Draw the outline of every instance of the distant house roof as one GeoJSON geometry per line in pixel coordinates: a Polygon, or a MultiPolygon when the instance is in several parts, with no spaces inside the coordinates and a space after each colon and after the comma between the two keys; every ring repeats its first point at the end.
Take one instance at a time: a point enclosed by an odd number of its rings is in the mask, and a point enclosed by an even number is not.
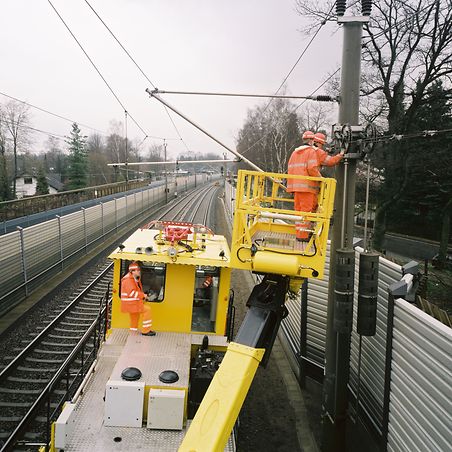
{"type": "MultiPolygon", "coordinates": [[[[64,187],[64,185],[61,181],[61,174],[52,173],[48,175],[46,175],[46,178],[48,185],[58,191],[62,191],[64,187]]],[[[28,178],[33,178],[36,180],[37,178],[34,174],[24,173],[20,175],[15,179],[28,178]]]]}
{"type": "Polygon", "coordinates": [[[59,191],[63,190],[64,186],[65,185],[61,182],[60,175],[58,174],[50,174],[46,176],[47,181],[49,185],[59,191]]]}

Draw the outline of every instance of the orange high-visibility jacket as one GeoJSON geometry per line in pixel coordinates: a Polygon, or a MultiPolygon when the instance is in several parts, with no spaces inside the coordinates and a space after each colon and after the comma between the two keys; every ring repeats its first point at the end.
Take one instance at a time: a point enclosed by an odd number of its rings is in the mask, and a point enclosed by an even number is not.
{"type": "Polygon", "coordinates": [[[143,301],[145,297],[145,293],[143,292],[142,285],[141,281],[136,281],[133,276],[129,271],[121,280],[121,311],[131,313],[138,313],[143,311],[143,301]]]}
{"type": "Polygon", "coordinates": [[[339,154],[333,156],[329,155],[325,150],[318,148],[317,149],[316,151],[319,163],[322,166],[335,166],[341,160],[343,156],[339,154]]]}
{"type": "MultiPolygon", "coordinates": [[[[319,170],[319,162],[317,152],[313,147],[306,145],[294,149],[288,163],[288,174],[308,176],[321,177],[321,174],[319,170]]],[[[287,192],[305,192],[318,193],[319,189],[319,184],[317,181],[307,180],[288,179],[287,184],[287,192]]]]}

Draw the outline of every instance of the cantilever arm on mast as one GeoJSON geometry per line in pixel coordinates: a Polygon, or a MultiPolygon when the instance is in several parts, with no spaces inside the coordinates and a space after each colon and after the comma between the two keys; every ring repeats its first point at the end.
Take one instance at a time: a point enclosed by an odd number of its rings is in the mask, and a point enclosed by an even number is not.
{"type": "Polygon", "coordinates": [[[174,107],[164,100],[157,94],[158,90],[151,91],[148,87],[145,91],[152,97],[156,99],[161,103],[188,122],[203,133],[213,140],[228,151],[236,156],[241,160],[245,162],[250,166],[257,171],[264,172],[261,168],[256,165],[251,161],[235,150],[232,149],[210,134],[200,126],[180,112],[174,107]]]}

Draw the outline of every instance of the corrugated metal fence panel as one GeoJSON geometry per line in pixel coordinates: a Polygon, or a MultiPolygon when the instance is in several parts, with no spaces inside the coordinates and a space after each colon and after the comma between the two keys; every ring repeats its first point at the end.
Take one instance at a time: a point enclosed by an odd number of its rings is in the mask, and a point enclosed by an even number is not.
{"type": "MultiPolygon", "coordinates": [[[[385,357],[386,349],[388,290],[388,286],[402,277],[402,267],[380,256],[379,263],[379,282],[377,304],[377,324],[375,336],[369,337],[362,336],[360,380],[360,404],[369,415],[376,429],[381,432],[382,428],[386,358],[385,357]]],[[[359,336],[356,331],[357,307],[359,256],[363,249],[357,246],[355,257],[355,290],[353,312],[353,327],[351,341],[349,386],[356,395],[357,389],[358,362],[359,356],[359,336]]]]}
{"type": "Polygon", "coordinates": [[[282,328],[284,333],[290,344],[293,353],[295,354],[300,351],[300,347],[301,333],[300,329],[301,321],[301,297],[299,296],[294,299],[289,298],[286,302],[286,306],[289,312],[288,316],[282,321],[282,328]]]}
{"type": "Polygon", "coordinates": [[[63,247],[63,255],[65,259],[71,256],[71,260],[75,259],[78,252],[84,248],[85,244],[85,233],[83,225],[83,212],[80,211],[61,217],[61,227],[63,247]]]}
{"type": "Polygon", "coordinates": [[[96,205],[85,210],[86,231],[87,239],[88,244],[92,243],[102,237],[102,208],[100,205],[96,205]]]}
{"type": "Polygon", "coordinates": [[[136,212],[136,199],[135,194],[131,194],[127,196],[126,195],[127,207],[127,215],[126,220],[130,220],[131,219],[135,216],[136,212]]]}
{"type": "Polygon", "coordinates": [[[20,234],[16,231],[1,236],[0,270],[0,314],[7,311],[18,303],[25,294],[25,289],[21,288],[14,291],[17,288],[24,282],[24,278],[22,268],[20,234]]]}
{"type": "Polygon", "coordinates": [[[136,210],[135,215],[140,214],[142,213],[143,209],[143,191],[140,192],[136,193],[135,192],[136,204],[136,210]]]}
{"type": "MultiPolygon", "coordinates": [[[[55,265],[61,260],[58,222],[57,218],[40,224],[25,228],[23,231],[27,280],[31,280],[44,271],[55,265]]],[[[29,289],[32,290],[40,284],[40,280],[35,280],[29,283],[29,289]]],[[[54,273],[58,272],[61,268],[54,266],[54,273]]]]}
{"type": "Polygon", "coordinates": [[[108,202],[103,205],[104,212],[104,230],[106,234],[114,230],[116,226],[115,211],[115,205],[114,201],[109,201],[111,202],[108,202]]]}
{"type": "Polygon", "coordinates": [[[394,308],[394,322],[389,425],[388,438],[388,451],[452,451],[452,329],[441,323],[404,300],[396,300],[394,308]]]}
{"type": "Polygon", "coordinates": [[[117,224],[118,226],[122,225],[125,221],[126,217],[126,200],[125,196],[120,198],[116,199],[117,219],[117,224]]]}
{"type": "Polygon", "coordinates": [[[306,354],[308,358],[323,367],[324,362],[326,335],[327,307],[330,258],[330,242],[328,242],[327,249],[324,278],[322,280],[313,278],[308,280],[307,311],[307,343],[306,354]]]}

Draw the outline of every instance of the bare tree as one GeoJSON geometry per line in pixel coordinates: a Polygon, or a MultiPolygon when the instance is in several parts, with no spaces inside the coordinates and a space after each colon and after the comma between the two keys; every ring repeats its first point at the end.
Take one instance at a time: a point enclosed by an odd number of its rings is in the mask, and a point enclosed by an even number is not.
{"type": "Polygon", "coordinates": [[[31,130],[29,126],[29,108],[25,104],[14,101],[10,101],[5,105],[4,112],[2,119],[8,134],[11,140],[11,145],[13,153],[14,159],[13,188],[12,195],[15,199],[16,193],[16,181],[18,174],[18,161],[17,157],[20,150],[25,150],[30,143],[31,134],[31,130]]]}
{"type": "MultiPolygon", "coordinates": [[[[434,83],[441,81],[450,88],[452,69],[452,8],[450,0],[382,0],[374,3],[370,23],[364,26],[363,52],[362,107],[365,117],[373,122],[379,121],[390,134],[402,135],[411,132],[419,109],[427,100],[426,94],[434,83]]],[[[383,147],[378,159],[379,164],[384,170],[384,180],[379,191],[374,234],[374,247],[381,250],[386,226],[387,211],[401,198],[409,183],[410,171],[414,156],[406,142],[402,140],[383,147]]],[[[328,1],[319,6],[317,2],[305,0],[296,0],[299,13],[310,17],[315,24],[327,19],[333,2],[328,1]]],[[[358,8],[355,3],[349,2],[352,8],[358,8]]]]}
{"type": "Polygon", "coordinates": [[[301,131],[310,130],[314,132],[320,131],[324,131],[328,132],[330,130],[332,121],[332,108],[330,105],[322,103],[311,103],[307,104],[300,109],[299,118],[301,131]]]}
{"type": "Polygon", "coordinates": [[[297,115],[295,106],[286,100],[279,99],[266,106],[258,106],[254,109],[249,111],[247,119],[243,127],[240,131],[237,141],[237,147],[240,153],[244,154],[257,165],[268,171],[281,172],[285,173],[287,169],[287,162],[293,149],[300,143],[299,120],[297,115]]]}
{"type": "MultiPolygon", "coordinates": [[[[415,121],[419,108],[425,104],[427,98],[426,93],[436,82],[444,80],[450,85],[452,70],[452,8],[449,0],[427,2],[416,0],[385,0],[375,4],[372,23],[365,27],[368,37],[364,42],[363,53],[364,61],[372,67],[374,77],[368,77],[362,94],[375,97],[387,107],[381,110],[386,117],[388,133],[401,134],[412,132],[411,127],[415,121]]],[[[380,192],[375,221],[374,246],[381,250],[386,226],[386,218],[388,210],[400,198],[407,187],[414,155],[405,141],[399,141],[390,146],[383,147],[382,157],[385,173],[383,188],[380,192]]]]}

